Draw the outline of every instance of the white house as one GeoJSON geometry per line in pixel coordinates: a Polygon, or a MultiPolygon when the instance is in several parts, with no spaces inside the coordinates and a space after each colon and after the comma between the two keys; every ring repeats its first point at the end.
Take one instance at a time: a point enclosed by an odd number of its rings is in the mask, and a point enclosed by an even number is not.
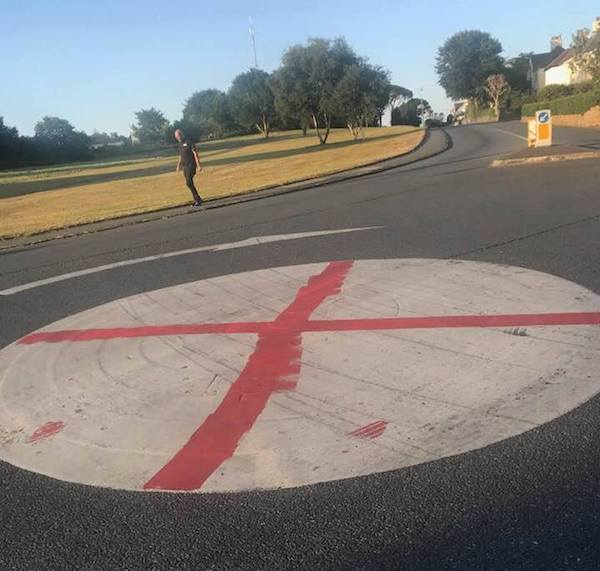
{"type": "Polygon", "coordinates": [[[546,67],[557,58],[565,51],[562,45],[562,36],[556,36],[551,39],[549,52],[530,55],[529,62],[529,67],[528,78],[531,84],[532,92],[537,94],[547,84],[546,79],[546,67]]]}
{"type": "MultiPolygon", "coordinates": [[[[576,54],[574,48],[569,48],[558,55],[554,60],[549,63],[545,69],[545,85],[550,85],[554,84],[563,85],[569,85],[578,83],[589,80],[590,76],[583,72],[574,70],[572,65],[576,54]]],[[[587,52],[600,48],[600,18],[597,18],[592,26],[590,38],[586,47],[587,52]]]]}

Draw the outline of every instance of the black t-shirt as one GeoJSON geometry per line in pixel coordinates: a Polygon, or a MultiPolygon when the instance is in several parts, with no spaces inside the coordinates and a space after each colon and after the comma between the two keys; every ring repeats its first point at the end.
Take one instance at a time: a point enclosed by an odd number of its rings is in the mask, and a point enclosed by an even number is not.
{"type": "Polygon", "coordinates": [[[196,160],[194,154],[194,145],[189,140],[185,139],[179,144],[179,148],[181,163],[183,168],[188,170],[196,168],[196,160]]]}

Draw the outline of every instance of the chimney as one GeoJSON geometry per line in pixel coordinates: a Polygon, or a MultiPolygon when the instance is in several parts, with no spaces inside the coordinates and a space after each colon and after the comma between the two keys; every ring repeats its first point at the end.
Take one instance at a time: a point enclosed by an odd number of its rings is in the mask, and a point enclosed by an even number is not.
{"type": "Polygon", "coordinates": [[[596,33],[600,32],[600,17],[597,17],[592,25],[592,33],[596,33]]]}
{"type": "Polygon", "coordinates": [[[562,35],[558,35],[551,38],[550,49],[550,51],[554,51],[557,47],[558,48],[562,47],[562,35]]]}

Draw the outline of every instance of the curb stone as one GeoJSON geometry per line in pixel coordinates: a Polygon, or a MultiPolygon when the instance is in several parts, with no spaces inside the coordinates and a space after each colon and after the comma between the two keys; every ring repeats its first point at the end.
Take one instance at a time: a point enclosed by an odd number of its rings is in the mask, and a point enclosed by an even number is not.
{"type": "Polygon", "coordinates": [[[492,163],[492,167],[502,167],[517,166],[529,164],[538,164],[550,162],[572,161],[577,160],[600,158],[600,151],[594,151],[592,152],[587,152],[573,153],[550,155],[509,159],[497,159],[492,163]]]}

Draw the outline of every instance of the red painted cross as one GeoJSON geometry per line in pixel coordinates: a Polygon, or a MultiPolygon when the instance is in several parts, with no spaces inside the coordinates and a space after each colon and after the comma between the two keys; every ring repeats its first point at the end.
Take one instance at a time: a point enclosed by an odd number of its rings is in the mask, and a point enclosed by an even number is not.
{"type": "Polygon", "coordinates": [[[419,317],[331,320],[310,320],[310,316],[327,298],[339,294],[353,262],[331,262],[322,273],[310,278],[307,285],[299,290],[294,300],[274,321],[237,323],[171,325],[63,331],[33,333],[20,340],[19,344],[53,343],[66,341],[77,342],[100,340],[198,334],[237,334],[250,333],[259,334],[256,347],[236,381],[231,386],[220,405],[202,424],[185,444],[162,469],[145,484],[144,488],[184,491],[198,490],[219,467],[234,454],[243,436],[252,428],[274,392],[295,389],[300,374],[302,351],[302,334],[308,332],[325,332],[449,328],[544,326],[559,325],[600,325],[600,312],[572,313],[419,317]]]}

